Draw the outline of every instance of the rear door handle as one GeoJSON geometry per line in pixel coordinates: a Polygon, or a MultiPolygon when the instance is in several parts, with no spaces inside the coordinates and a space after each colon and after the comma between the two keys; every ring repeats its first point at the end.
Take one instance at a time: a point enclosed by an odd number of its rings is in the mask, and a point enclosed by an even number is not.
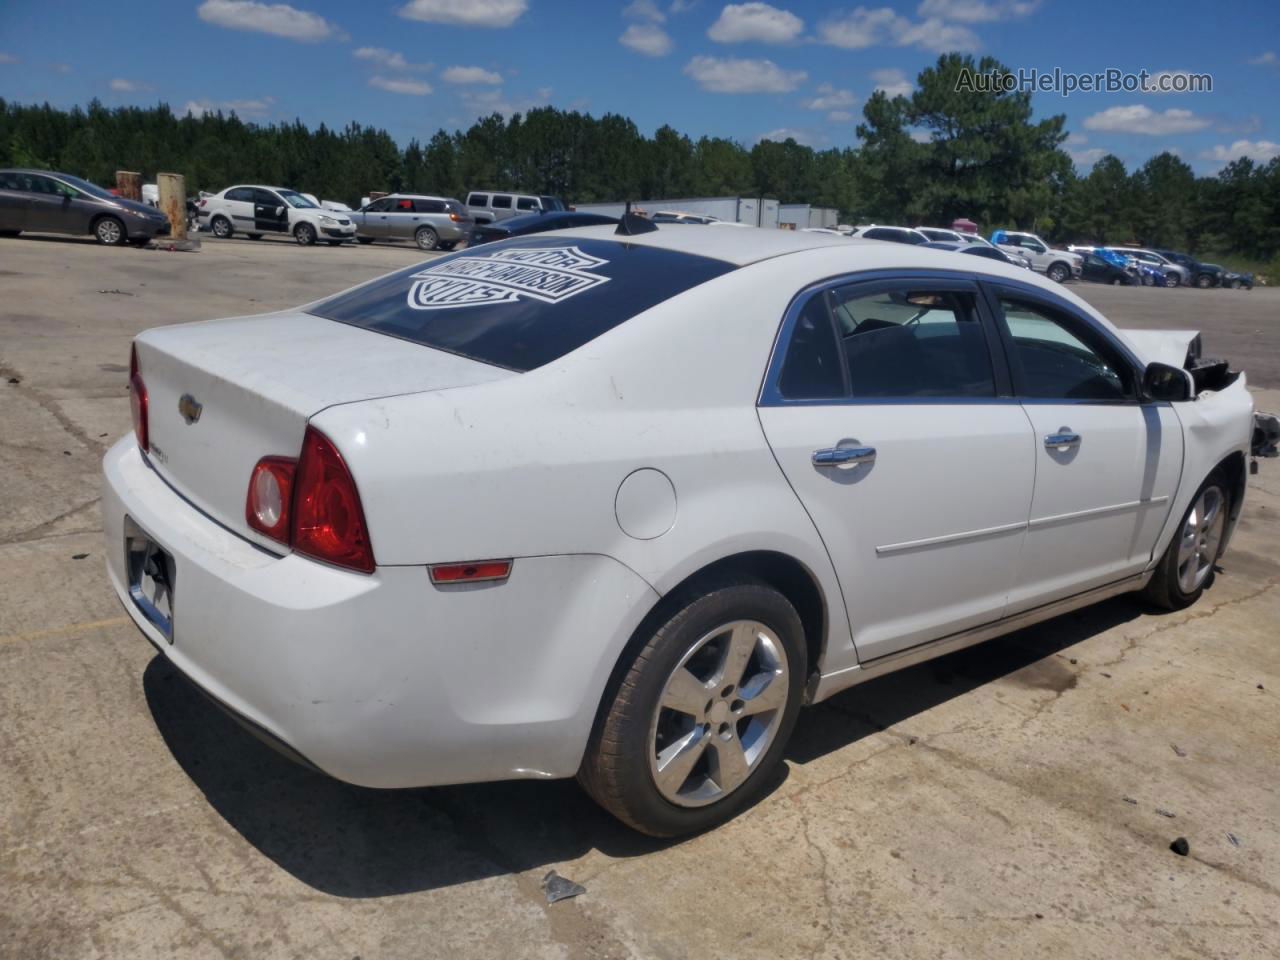
{"type": "Polygon", "coordinates": [[[814,451],[812,455],[812,463],[819,467],[842,467],[873,462],[876,457],[876,449],[872,447],[833,447],[814,451]]]}
{"type": "Polygon", "coordinates": [[[1073,432],[1064,431],[1047,435],[1044,438],[1044,444],[1047,449],[1060,449],[1080,446],[1081,436],[1073,432]]]}

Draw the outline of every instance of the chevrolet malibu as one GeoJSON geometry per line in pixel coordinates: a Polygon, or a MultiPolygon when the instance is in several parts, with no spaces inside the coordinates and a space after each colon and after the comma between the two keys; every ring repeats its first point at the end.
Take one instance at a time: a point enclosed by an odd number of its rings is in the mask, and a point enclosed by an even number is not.
{"type": "Polygon", "coordinates": [[[1186,607],[1207,590],[1242,506],[1254,415],[1243,375],[1202,356],[1194,332],[1121,331],[1062,286],[1008,264],[942,251],[808,233],[659,229],[628,218],[621,224],[515,238],[427,261],[292,311],[146,330],[134,341],[130,375],[134,430],[106,454],[103,505],[111,581],[145,638],[211,698],[294,759],[355,785],[405,787],[515,778],[576,777],[597,801],[632,827],[662,837],[702,830],[730,818],[764,794],[801,708],[869,679],[1114,595],[1137,591],[1164,608],[1186,607]]]}

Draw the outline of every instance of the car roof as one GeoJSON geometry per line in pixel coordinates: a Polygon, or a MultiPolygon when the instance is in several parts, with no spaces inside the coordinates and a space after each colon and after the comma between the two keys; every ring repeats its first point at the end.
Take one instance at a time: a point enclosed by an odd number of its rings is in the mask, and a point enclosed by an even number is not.
{"type": "MultiPolygon", "coordinates": [[[[831,246],[846,246],[857,241],[842,236],[794,231],[756,228],[718,231],[687,231],[674,225],[658,226],[655,230],[633,235],[618,235],[614,225],[606,224],[551,232],[543,235],[562,235],[668,249],[678,252],[718,259],[740,266],[808,249],[831,246]]],[[[878,241],[863,241],[863,243],[880,245],[878,241]]]]}
{"type": "Polygon", "coordinates": [[[415,193],[399,191],[399,192],[389,193],[377,199],[384,199],[394,197],[402,197],[420,199],[426,199],[459,202],[454,198],[441,195],[415,193]]]}

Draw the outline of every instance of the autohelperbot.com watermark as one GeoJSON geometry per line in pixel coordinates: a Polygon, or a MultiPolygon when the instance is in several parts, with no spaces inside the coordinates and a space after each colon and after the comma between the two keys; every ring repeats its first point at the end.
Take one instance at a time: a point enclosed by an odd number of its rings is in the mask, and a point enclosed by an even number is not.
{"type": "Polygon", "coordinates": [[[1135,72],[1113,67],[1090,73],[1066,71],[1058,67],[1048,70],[1025,68],[980,72],[964,67],[957,79],[956,92],[996,93],[1025,92],[1056,93],[1064,97],[1077,93],[1205,93],[1213,91],[1213,78],[1211,74],[1169,70],[1153,72],[1144,69],[1135,72]]]}

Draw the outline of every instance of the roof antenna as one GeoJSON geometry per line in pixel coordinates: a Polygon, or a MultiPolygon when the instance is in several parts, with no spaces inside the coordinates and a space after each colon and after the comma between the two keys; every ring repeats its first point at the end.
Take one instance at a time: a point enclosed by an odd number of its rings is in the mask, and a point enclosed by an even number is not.
{"type": "Polygon", "coordinates": [[[659,227],[650,220],[638,214],[632,214],[632,204],[629,199],[626,203],[624,215],[621,219],[615,231],[615,235],[635,235],[657,231],[659,227]]]}

